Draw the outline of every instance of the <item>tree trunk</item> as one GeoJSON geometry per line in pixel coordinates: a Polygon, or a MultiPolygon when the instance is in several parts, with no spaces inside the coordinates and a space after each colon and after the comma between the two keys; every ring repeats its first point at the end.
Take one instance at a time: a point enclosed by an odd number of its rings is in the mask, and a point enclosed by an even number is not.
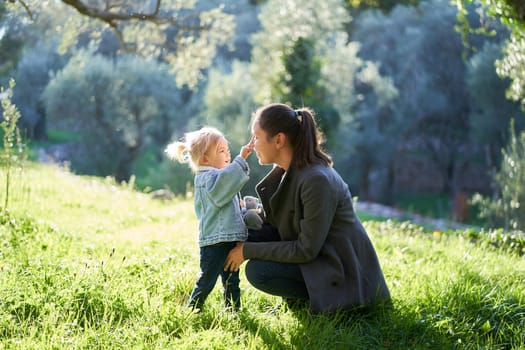
{"type": "Polygon", "coordinates": [[[395,180],[395,173],[394,166],[395,162],[394,160],[395,156],[393,156],[388,160],[387,169],[387,176],[385,186],[385,199],[384,197],[385,204],[389,205],[393,204],[394,200],[394,194],[393,192],[395,180]]]}
{"type": "Polygon", "coordinates": [[[362,164],[361,175],[360,186],[360,190],[359,195],[360,199],[368,200],[370,196],[369,195],[369,189],[370,185],[369,180],[370,171],[371,169],[370,164],[366,159],[362,164]]]}
{"type": "Polygon", "coordinates": [[[127,150],[126,155],[121,158],[118,163],[117,167],[115,171],[115,178],[117,182],[126,182],[130,179],[131,173],[131,167],[133,163],[138,156],[140,148],[140,146],[136,145],[134,146],[130,146],[127,150]]]}

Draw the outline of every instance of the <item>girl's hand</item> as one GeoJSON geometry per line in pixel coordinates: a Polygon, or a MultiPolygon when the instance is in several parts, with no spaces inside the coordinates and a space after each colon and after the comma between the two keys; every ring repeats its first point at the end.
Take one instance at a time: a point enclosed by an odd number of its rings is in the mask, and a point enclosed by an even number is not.
{"type": "Polygon", "coordinates": [[[254,147],[254,136],[252,136],[248,144],[244,145],[241,149],[240,156],[245,159],[251,154],[254,147]]]}
{"type": "Polygon", "coordinates": [[[224,271],[227,271],[234,272],[239,270],[240,266],[244,261],[245,260],[243,254],[243,243],[239,242],[238,242],[235,247],[231,250],[230,251],[225,261],[224,267],[224,271]]]}

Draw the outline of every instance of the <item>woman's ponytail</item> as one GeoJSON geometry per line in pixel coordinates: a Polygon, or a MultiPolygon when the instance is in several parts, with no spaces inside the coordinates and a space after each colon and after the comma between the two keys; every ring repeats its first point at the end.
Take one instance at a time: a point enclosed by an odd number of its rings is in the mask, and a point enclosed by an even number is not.
{"type": "Polygon", "coordinates": [[[322,150],[321,146],[324,141],[324,136],[322,132],[318,127],[315,118],[314,112],[308,108],[301,108],[296,111],[300,121],[300,130],[297,134],[296,142],[294,150],[294,158],[297,166],[302,167],[308,164],[315,163],[320,163],[331,167],[333,163],[330,156],[322,150]]]}

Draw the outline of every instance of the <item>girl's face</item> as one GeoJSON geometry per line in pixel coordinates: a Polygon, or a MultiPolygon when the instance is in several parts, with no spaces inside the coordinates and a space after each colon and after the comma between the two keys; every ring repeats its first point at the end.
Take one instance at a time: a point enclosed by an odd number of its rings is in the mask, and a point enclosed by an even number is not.
{"type": "Polygon", "coordinates": [[[207,164],[208,165],[218,169],[222,169],[231,163],[231,157],[227,141],[221,138],[217,143],[215,147],[212,146],[206,153],[204,157],[207,164]]]}
{"type": "Polygon", "coordinates": [[[269,138],[266,132],[262,129],[257,121],[255,121],[252,126],[252,132],[254,139],[254,148],[260,165],[266,165],[275,163],[277,159],[278,151],[275,146],[274,137],[269,138]]]}

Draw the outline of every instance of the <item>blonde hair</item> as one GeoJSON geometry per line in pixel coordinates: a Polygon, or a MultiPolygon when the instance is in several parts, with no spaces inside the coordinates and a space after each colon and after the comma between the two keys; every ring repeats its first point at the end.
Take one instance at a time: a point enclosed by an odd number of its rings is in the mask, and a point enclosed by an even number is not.
{"type": "Polygon", "coordinates": [[[217,129],[213,127],[204,127],[196,131],[185,133],[182,141],[178,142],[174,142],[168,145],[165,150],[166,153],[170,159],[176,160],[181,163],[188,163],[193,172],[197,172],[202,156],[213,146],[217,145],[218,141],[225,140],[225,136],[217,129]]]}

